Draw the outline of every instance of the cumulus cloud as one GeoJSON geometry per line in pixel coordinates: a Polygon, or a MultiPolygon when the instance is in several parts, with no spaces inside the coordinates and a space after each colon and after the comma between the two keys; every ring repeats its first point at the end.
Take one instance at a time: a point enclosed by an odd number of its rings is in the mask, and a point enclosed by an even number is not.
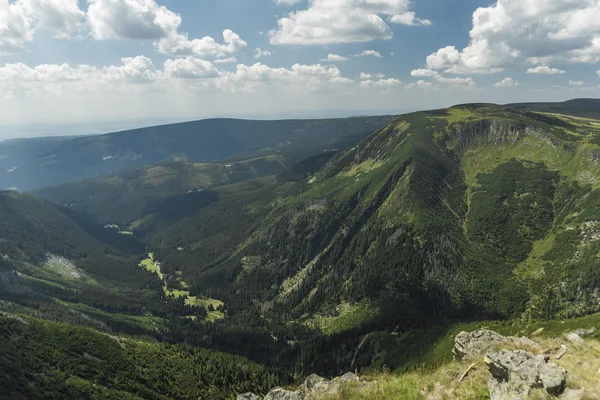
{"type": "Polygon", "coordinates": [[[360,82],[359,86],[363,88],[376,88],[387,89],[399,86],[403,83],[399,80],[394,78],[387,78],[389,79],[370,80],[370,79],[360,82]]]}
{"type": "Polygon", "coordinates": [[[213,61],[215,63],[220,64],[233,63],[237,63],[238,61],[236,57],[234,56],[230,57],[224,58],[219,58],[213,61]]]}
{"type": "Polygon", "coordinates": [[[346,61],[349,59],[346,57],[329,53],[326,58],[319,60],[322,62],[341,62],[346,61]]]}
{"type": "Polygon", "coordinates": [[[358,54],[356,54],[356,57],[360,57],[371,56],[378,58],[382,58],[382,56],[378,51],[372,50],[364,50],[364,51],[358,54]]]}
{"type": "Polygon", "coordinates": [[[155,43],[155,47],[160,53],[174,55],[180,55],[219,56],[236,53],[247,47],[247,42],[241,39],[239,35],[227,28],[223,33],[224,44],[217,43],[213,37],[206,36],[201,39],[195,39],[189,40],[186,34],[174,34],[166,37],[155,43]]]}
{"type": "MultiPolygon", "coordinates": [[[[64,93],[100,93],[120,91],[136,93],[149,93],[179,89],[185,92],[197,90],[223,93],[230,92],[248,93],[270,88],[276,90],[319,91],[346,85],[354,81],[343,76],[339,69],[332,66],[295,64],[289,68],[274,68],[261,63],[250,65],[239,64],[233,72],[218,69],[213,63],[192,56],[165,60],[162,69],[157,69],[149,58],[142,56],[121,59],[121,64],[98,67],[88,65],[46,64],[30,67],[23,63],[7,64],[0,68],[0,97],[39,97],[46,92],[58,97],[64,93]]],[[[375,82],[374,87],[383,87],[385,83],[375,82]]]]}
{"type": "Polygon", "coordinates": [[[559,74],[565,74],[566,72],[567,71],[556,68],[549,67],[548,65],[541,65],[533,68],[529,68],[526,72],[528,74],[546,74],[550,75],[559,74]]]}
{"type": "Polygon", "coordinates": [[[418,80],[417,82],[413,83],[410,84],[405,87],[407,89],[413,89],[417,88],[424,89],[430,89],[434,87],[432,83],[422,80],[418,80]]]}
{"type": "Polygon", "coordinates": [[[0,0],[0,53],[13,53],[22,50],[26,42],[33,40],[33,28],[30,23],[27,13],[22,3],[9,3],[8,0],[0,0]]]}
{"type": "Polygon", "coordinates": [[[469,45],[460,51],[454,46],[448,46],[440,49],[427,57],[427,68],[457,73],[492,73],[499,72],[508,67],[523,63],[544,64],[554,61],[592,63],[600,61],[600,2],[593,0],[498,0],[494,5],[478,8],[474,13],[469,45]]]}
{"type": "Polygon", "coordinates": [[[210,78],[218,76],[218,71],[211,62],[189,56],[188,57],[165,61],[164,66],[164,74],[169,77],[188,79],[210,78]]]}
{"type": "Polygon", "coordinates": [[[362,73],[361,72],[360,77],[361,80],[371,79],[374,77],[370,74],[366,73],[362,73]]]}
{"type": "Polygon", "coordinates": [[[298,3],[303,0],[274,0],[275,2],[275,4],[282,5],[293,5],[298,3]]]}
{"type": "Polygon", "coordinates": [[[77,0],[19,0],[26,11],[36,23],[36,26],[51,31],[55,37],[62,38],[66,38],[74,36],[82,32],[84,24],[85,13],[79,8],[77,0]]]}
{"type": "Polygon", "coordinates": [[[512,78],[511,77],[507,77],[502,80],[498,82],[494,85],[495,87],[504,88],[511,88],[519,85],[520,83],[512,78]]]}
{"type": "Polygon", "coordinates": [[[302,44],[300,45],[364,42],[380,39],[392,39],[392,31],[387,22],[409,25],[429,25],[430,21],[418,18],[411,10],[411,0],[310,0],[307,8],[292,12],[277,21],[278,28],[269,31],[270,43],[275,44],[302,44]]]}
{"type": "Polygon", "coordinates": [[[437,71],[430,69],[417,69],[411,71],[411,76],[416,77],[420,77],[433,78],[438,82],[452,86],[475,86],[475,83],[473,79],[469,77],[465,78],[457,77],[448,77],[443,75],[437,71]]]}
{"type": "Polygon", "coordinates": [[[89,0],[89,5],[87,15],[92,37],[99,39],[136,39],[140,40],[147,39],[158,40],[169,36],[176,35],[177,29],[181,23],[181,17],[164,6],[160,6],[153,0],[89,0]]]}
{"type": "Polygon", "coordinates": [[[568,85],[569,83],[569,86],[581,87],[584,86],[584,82],[582,81],[577,81],[569,80],[568,85]]]}
{"type": "Polygon", "coordinates": [[[600,70],[598,70],[597,72],[596,70],[596,74],[600,77],[600,70]]]}
{"type": "Polygon", "coordinates": [[[271,56],[272,54],[272,52],[271,51],[266,49],[256,48],[254,58],[258,59],[259,58],[266,56],[271,56]]]}

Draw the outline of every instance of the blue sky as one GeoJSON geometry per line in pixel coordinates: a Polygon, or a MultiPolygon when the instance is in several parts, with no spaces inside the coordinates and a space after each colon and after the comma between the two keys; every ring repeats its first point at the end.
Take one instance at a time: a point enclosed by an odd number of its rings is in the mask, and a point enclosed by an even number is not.
{"type": "Polygon", "coordinates": [[[20,133],[63,130],[70,125],[74,132],[122,124],[126,126],[218,116],[261,118],[318,117],[405,112],[468,102],[558,101],[576,97],[600,97],[600,3],[596,0],[418,0],[81,0],[0,0],[0,125],[5,127],[1,137],[17,129],[20,133]]]}

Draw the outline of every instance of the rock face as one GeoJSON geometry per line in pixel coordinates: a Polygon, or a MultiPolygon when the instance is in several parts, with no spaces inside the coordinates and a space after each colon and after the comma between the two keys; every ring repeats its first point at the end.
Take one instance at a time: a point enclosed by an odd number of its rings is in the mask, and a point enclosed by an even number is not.
{"type": "MultiPolygon", "coordinates": [[[[330,381],[315,374],[310,375],[300,387],[297,391],[286,390],[281,388],[274,388],[265,396],[263,400],[309,400],[325,393],[336,393],[342,385],[352,382],[365,385],[365,383],[360,381],[359,377],[352,373],[347,373],[342,376],[334,378],[330,381]]],[[[261,400],[260,396],[251,393],[237,395],[237,400],[261,400]]]]}
{"type": "Polygon", "coordinates": [[[551,395],[559,395],[564,392],[566,380],[566,371],[557,365],[548,361],[548,356],[537,355],[521,350],[513,351],[503,350],[498,352],[486,354],[485,361],[492,376],[488,384],[491,400],[512,400],[527,399],[531,390],[537,388],[544,388],[551,395]]]}
{"type": "Polygon", "coordinates": [[[513,338],[503,336],[493,331],[487,330],[478,330],[471,332],[460,332],[455,338],[455,344],[453,350],[453,352],[458,359],[463,359],[485,354],[488,351],[494,346],[500,343],[513,343],[513,338]]]}

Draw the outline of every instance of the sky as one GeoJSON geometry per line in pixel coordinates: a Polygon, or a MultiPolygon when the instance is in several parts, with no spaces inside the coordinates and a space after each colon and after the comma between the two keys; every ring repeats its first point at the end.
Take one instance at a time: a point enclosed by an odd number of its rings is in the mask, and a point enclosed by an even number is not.
{"type": "Polygon", "coordinates": [[[0,136],[72,133],[212,117],[233,117],[266,119],[391,114],[471,102],[560,101],[578,97],[600,97],[600,0],[159,0],[0,0],[0,136]]]}

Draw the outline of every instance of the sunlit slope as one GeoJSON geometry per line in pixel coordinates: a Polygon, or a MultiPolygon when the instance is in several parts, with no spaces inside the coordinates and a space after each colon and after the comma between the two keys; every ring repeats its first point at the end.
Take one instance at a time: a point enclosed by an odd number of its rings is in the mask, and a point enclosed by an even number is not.
{"type": "Polygon", "coordinates": [[[544,317],[585,314],[600,309],[597,298],[600,226],[598,180],[600,173],[600,129],[594,120],[561,118],[485,104],[403,115],[353,148],[334,157],[317,172],[300,181],[226,187],[215,192],[219,197],[195,207],[189,218],[173,220],[152,229],[139,228],[146,241],[153,244],[164,266],[178,265],[196,292],[214,293],[233,307],[258,307],[262,313],[325,328],[329,331],[344,330],[358,324],[457,317],[509,317],[526,311],[544,317]]]}

